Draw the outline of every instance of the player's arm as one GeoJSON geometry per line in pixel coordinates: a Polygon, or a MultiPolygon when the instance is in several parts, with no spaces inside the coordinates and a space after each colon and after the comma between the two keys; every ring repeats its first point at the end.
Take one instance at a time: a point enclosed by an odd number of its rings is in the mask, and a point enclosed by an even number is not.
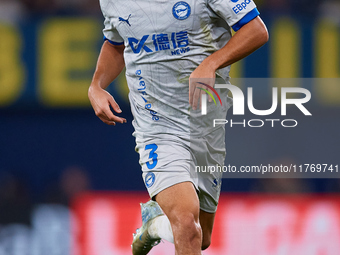
{"type": "Polygon", "coordinates": [[[211,66],[211,69],[214,71],[232,64],[242,59],[250,54],[262,46],[268,41],[269,37],[267,29],[261,18],[259,16],[254,19],[242,27],[229,41],[224,47],[210,56],[201,63],[204,65],[211,66]]]}
{"type": "MultiPolygon", "coordinates": [[[[215,78],[215,72],[219,69],[225,67],[234,63],[238,61],[247,56],[259,48],[267,42],[269,38],[268,32],[266,27],[260,17],[256,17],[256,18],[246,24],[239,29],[237,33],[233,36],[225,46],[208,57],[197,67],[195,71],[191,74],[190,79],[195,78],[215,78]]],[[[190,90],[191,92],[189,95],[189,101],[191,105],[196,106],[200,95],[197,93],[194,94],[194,90],[190,90]]]]}
{"type": "Polygon", "coordinates": [[[115,125],[116,122],[125,123],[126,119],[116,116],[112,112],[110,106],[117,114],[122,112],[119,106],[111,95],[105,90],[109,85],[121,72],[125,66],[123,54],[124,50],[124,45],[114,45],[107,41],[105,41],[102,47],[98,60],[95,72],[90,86],[88,91],[88,95],[92,106],[94,110],[96,115],[105,123],[109,125],[115,125]]]}

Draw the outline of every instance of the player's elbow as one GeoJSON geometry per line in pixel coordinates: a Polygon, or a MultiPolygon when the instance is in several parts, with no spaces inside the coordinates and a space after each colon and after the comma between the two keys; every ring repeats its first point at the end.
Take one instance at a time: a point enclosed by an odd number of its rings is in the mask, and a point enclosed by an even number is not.
{"type": "Polygon", "coordinates": [[[262,21],[259,27],[258,26],[257,35],[258,33],[257,38],[257,40],[256,40],[260,45],[261,46],[268,42],[269,38],[269,34],[266,26],[262,21]]]}
{"type": "Polygon", "coordinates": [[[268,42],[269,38],[269,34],[267,28],[264,26],[261,32],[262,43],[264,44],[268,42]]]}

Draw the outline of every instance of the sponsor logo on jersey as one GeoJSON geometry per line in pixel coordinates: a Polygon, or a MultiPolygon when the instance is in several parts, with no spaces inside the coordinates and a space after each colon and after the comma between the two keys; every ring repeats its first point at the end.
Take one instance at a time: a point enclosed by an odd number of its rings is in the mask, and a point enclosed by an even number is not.
{"type": "Polygon", "coordinates": [[[155,174],[151,172],[149,172],[145,177],[145,183],[147,187],[148,188],[149,188],[154,184],[155,180],[155,174]]]}
{"type": "Polygon", "coordinates": [[[133,52],[137,54],[141,52],[142,48],[143,49],[147,52],[153,52],[149,47],[145,46],[145,43],[149,36],[150,35],[145,35],[139,40],[137,39],[132,37],[128,38],[128,41],[130,46],[133,51],[133,52]]]}
{"type": "Polygon", "coordinates": [[[172,10],[173,14],[174,17],[179,20],[184,20],[188,18],[190,16],[191,12],[191,8],[189,4],[183,1],[179,1],[181,2],[178,2],[174,5],[172,10]]]}
{"type": "MultiPolygon", "coordinates": [[[[147,88],[146,83],[144,79],[141,75],[142,74],[141,70],[138,70],[134,73],[139,77],[138,79],[139,81],[138,92],[145,103],[145,109],[148,110],[152,117],[152,120],[157,121],[159,120],[159,117],[157,112],[153,110],[152,109],[153,106],[152,103],[147,100],[148,93],[147,95],[146,88],[147,88]]],[[[150,167],[149,169],[151,169],[150,167]]],[[[148,166],[148,163],[147,164],[148,166]]]]}
{"type": "Polygon", "coordinates": [[[129,21],[129,20],[131,16],[131,14],[130,14],[127,19],[125,19],[121,17],[119,17],[119,21],[124,22],[126,22],[130,27],[131,25],[129,21]]]}
{"type": "MultiPolygon", "coordinates": [[[[232,9],[233,10],[235,14],[237,14],[243,10],[246,10],[248,6],[252,1],[250,0],[245,0],[239,4],[235,5],[232,9]]],[[[239,1],[232,0],[232,2],[237,2],[239,1]]]]}
{"type": "Polygon", "coordinates": [[[148,53],[162,51],[167,50],[171,50],[171,55],[179,55],[186,52],[190,51],[189,44],[188,31],[182,31],[178,32],[174,32],[170,34],[165,33],[153,34],[152,36],[148,35],[144,35],[141,40],[133,37],[128,38],[129,44],[132,50],[135,54],[139,54],[143,50],[148,53]],[[149,38],[151,38],[153,43],[152,49],[145,45],[149,38]]]}

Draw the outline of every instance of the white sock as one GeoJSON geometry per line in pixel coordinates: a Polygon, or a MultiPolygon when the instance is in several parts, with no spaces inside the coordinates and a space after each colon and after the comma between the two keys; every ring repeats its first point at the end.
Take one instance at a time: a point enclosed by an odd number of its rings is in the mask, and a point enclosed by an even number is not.
{"type": "Polygon", "coordinates": [[[174,243],[174,240],[172,231],[170,223],[168,218],[164,215],[156,217],[152,220],[150,225],[148,229],[148,232],[152,238],[160,238],[172,243],[174,243]]]}

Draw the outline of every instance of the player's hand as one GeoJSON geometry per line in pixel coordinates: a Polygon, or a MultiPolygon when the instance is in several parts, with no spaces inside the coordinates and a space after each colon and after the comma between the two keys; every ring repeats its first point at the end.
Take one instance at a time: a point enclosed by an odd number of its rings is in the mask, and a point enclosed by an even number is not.
{"type": "MultiPolygon", "coordinates": [[[[203,61],[192,73],[189,78],[189,103],[195,111],[201,101],[201,96],[206,93],[203,89],[210,91],[209,86],[214,87],[215,79],[215,71],[208,62],[203,61]]],[[[209,96],[209,102],[213,101],[212,100],[209,96]]]]}
{"type": "Polygon", "coordinates": [[[116,122],[121,123],[127,123],[126,119],[119,117],[114,115],[110,107],[111,106],[113,110],[117,113],[121,113],[122,112],[119,106],[111,95],[105,90],[99,87],[91,86],[90,87],[88,93],[89,98],[96,115],[97,116],[105,123],[109,125],[116,125],[116,122]]]}

